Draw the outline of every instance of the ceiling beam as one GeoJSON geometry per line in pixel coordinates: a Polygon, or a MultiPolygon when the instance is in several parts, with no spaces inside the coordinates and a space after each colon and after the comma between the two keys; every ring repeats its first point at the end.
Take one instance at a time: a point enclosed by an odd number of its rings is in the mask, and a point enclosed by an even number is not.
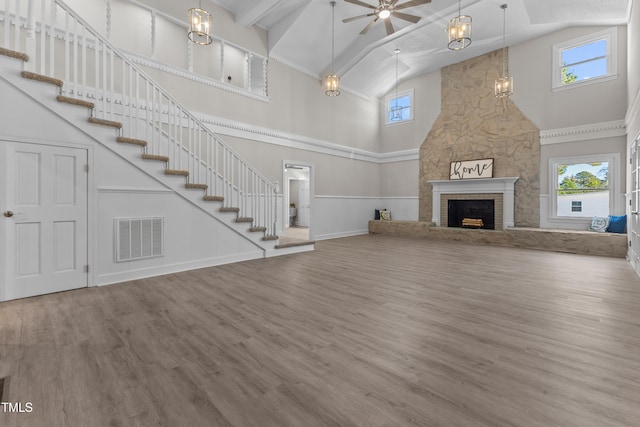
{"type": "Polygon", "coordinates": [[[281,40],[288,34],[291,34],[293,25],[303,14],[312,2],[308,1],[303,3],[292,12],[283,18],[268,30],[268,42],[269,52],[273,51],[281,40]]]}
{"type": "Polygon", "coordinates": [[[268,14],[274,8],[284,0],[261,0],[252,4],[248,2],[244,3],[249,5],[243,9],[236,12],[236,22],[241,25],[247,28],[257,23],[262,18],[268,14]]]}

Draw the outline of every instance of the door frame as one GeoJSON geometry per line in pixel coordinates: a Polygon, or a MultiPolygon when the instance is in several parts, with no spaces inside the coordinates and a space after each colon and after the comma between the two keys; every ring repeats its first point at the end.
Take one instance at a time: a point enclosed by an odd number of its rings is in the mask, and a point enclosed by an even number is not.
{"type": "Polygon", "coordinates": [[[285,170],[287,165],[289,165],[309,168],[309,240],[314,240],[314,206],[315,184],[315,167],[313,163],[294,160],[286,160],[282,160],[282,167],[281,165],[283,187],[282,191],[283,195],[282,212],[282,229],[284,232],[285,226],[285,221],[288,221],[289,215],[289,191],[290,193],[289,181],[287,178],[285,170]]]}
{"type": "Polygon", "coordinates": [[[640,223],[638,219],[638,211],[640,202],[638,193],[640,190],[635,187],[640,179],[637,174],[640,173],[640,133],[637,134],[627,146],[627,153],[629,157],[629,161],[627,164],[627,202],[625,207],[627,216],[627,236],[628,244],[627,259],[640,277],[640,264],[637,260],[640,253],[639,241],[640,229],[634,228],[634,224],[640,227],[640,223]]]}
{"type": "MultiPolygon", "coordinates": [[[[95,219],[97,211],[97,201],[95,187],[95,145],[88,143],[73,143],[43,140],[0,135],[0,143],[12,143],[38,145],[51,147],[70,148],[86,150],[87,154],[87,164],[88,170],[87,175],[87,240],[86,244],[87,258],[87,263],[89,266],[89,271],[87,275],[87,287],[91,287],[96,286],[97,264],[96,256],[97,252],[97,243],[95,237],[97,234],[97,224],[95,219]]],[[[4,245],[0,245],[0,268],[5,272],[4,265],[5,256],[4,249],[4,245]]],[[[1,295],[4,293],[4,289],[2,289],[1,295]]]]}

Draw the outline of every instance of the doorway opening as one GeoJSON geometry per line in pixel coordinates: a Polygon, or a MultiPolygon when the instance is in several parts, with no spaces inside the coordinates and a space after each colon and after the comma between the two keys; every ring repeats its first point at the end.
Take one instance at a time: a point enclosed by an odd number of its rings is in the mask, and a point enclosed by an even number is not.
{"type": "Polygon", "coordinates": [[[305,240],[311,240],[312,235],[311,230],[312,169],[312,165],[306,163],[289,161],[283,162],[283,228],[282,237],[290,241],[305,240]]]}

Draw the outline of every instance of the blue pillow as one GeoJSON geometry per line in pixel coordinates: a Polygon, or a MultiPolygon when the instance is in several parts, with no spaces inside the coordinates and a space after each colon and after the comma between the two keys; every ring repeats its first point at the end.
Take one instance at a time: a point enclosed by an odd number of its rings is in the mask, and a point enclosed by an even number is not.
{"type": "Polygon", "coordinates": [[[618,216],[609,215],[609,225],[606,232],[617,233],[626,233],[626,228],[627,220],[626,215],[618,216]]]}

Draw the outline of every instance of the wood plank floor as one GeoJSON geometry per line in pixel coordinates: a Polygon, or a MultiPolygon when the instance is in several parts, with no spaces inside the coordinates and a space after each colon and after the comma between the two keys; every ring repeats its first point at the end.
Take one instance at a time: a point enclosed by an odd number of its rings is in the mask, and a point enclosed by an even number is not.
{"type": "Polygon", "coordinates": [[[9,376],[4,401],[33,403],[32,413],[0,413],[1,427],[50,426],[439,426],[640,426],[640,280],[625,260],[385,236],[360,236],[317,243],[315,252],[251,261],[104,287],[61,293],[0,304],[0,377],[9,376]]]}

